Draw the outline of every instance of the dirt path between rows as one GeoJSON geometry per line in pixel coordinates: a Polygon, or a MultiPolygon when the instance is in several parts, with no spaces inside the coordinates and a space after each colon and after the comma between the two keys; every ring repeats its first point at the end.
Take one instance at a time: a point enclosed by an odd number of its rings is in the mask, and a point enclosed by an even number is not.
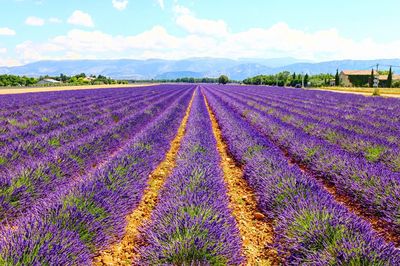
{"type": "Polygon", "coordinates": [[[167,153],[165,158],[149,176],[148,187],[145,189],[143,197],[138,206],[127,218],[127,225],[125,234],[123,238],[120,242],[113,245],[107,250],[101,251],[99,256],[95,257],[94,261],[94,265],[132,265],[133,261],[140,258],[135,249],[140,243],[140,235],[139,228],[151,219],[151,214],[157,203],[158,193],[163,186],[166,180],[171,174],[176,165],[176,158],[183,136],[184,136],[191,108],[196,91],[195,91],[192,96],[191,100],[185,114],[174,140],[171,142],[171,146],[167,153]]]}
{"type": "Polygon", "coordinates": [[[230,203],[230,208],[238,224],[239,230],[242,237],[244,255],[247,260],[247,265],[278,265],[279,261],[277,255],[277,251],[269,248],[273,243],[274,233],[272,223],[265,215],[261,213],[257,206],[257,202],[254,193],[243,177],[243,171],[241,167],[236,164],[229,152],[226,144],[223,140],[222,134],[217,121],[210,107],[206,98],[203,94],[209,114],[211,119],[214,136],[217,142],[217,146],[221,159],[221,168],[223,169],[224,179],[228,189],[228,195],[230,203]]]}

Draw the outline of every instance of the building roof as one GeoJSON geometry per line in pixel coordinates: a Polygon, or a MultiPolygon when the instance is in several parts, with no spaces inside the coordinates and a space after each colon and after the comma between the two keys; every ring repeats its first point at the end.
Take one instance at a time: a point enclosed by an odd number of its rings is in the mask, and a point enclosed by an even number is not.
{"type": "MultiPolygon", "coordinates": [[[[343,70],[341,73],[348,76],[370,76],[371,74],[371,70],[343,70]]],[[[379,80],[387,80],[388,75],[379,75],[379,80]]],[[[393,75],[392,78],[392,80],[400,80],[400,75],[393,75]]],[[[375,73],[376,75],[376,72],[375,73]]]]}
{"type": "MultiPolygon", "coordinates": [[[[389,75],[379,75],[379,80],[387,80],[388,76],[389,75]]],[[[392,78],[392,80],[400,80],[400,75],[393,75],[392,78]]]]}
{"type": "Polygon", "coordinates": [[[367,75],[371,75],[371,70],[344,70],[340,72],[344,74],[344,75],[348,75],[348,76],[352,75],[353,76],[358,75],[363,76],[367,75]]]}
{"type": "Polygon", "coordinates": [[[61,82],[53,79],[42,79],[44,80],[40,80],[39,83],[59,83],[61,82]]]}

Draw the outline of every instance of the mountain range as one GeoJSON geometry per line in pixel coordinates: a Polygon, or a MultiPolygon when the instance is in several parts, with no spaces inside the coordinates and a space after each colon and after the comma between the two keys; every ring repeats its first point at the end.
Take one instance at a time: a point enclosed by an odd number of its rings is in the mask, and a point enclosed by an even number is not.
{"type": "Polygon", "coordinates": [[[206,77],[217,77],[222,74],[228,75],[231,79],[238,80],[242,80],[249,77],[261,74],[274,74],[283,71],[312,74],[325,73],[335,73],[336,69],[343,70],[363,70],[370,69],[377,64],[380,64],[381,68],[387,69],[389,65],[400,66],[400,59],[355,60],[344,60],[321,62],[313,62],[292,58],[256,59],[249,58],[236,60],[219,58],[188,58],[190,59],[176,60],[150,59],[146,60],[119,59],[113,60],[71,60],[49,61],[39,61],[21,66],[9,67],[0,67],[0,74],[9,74],[30,76],[37,77],[46,75],[57,76],[61,73],[68,75],[73,75],[81,73],[106,76],[117,79],[130,79],[134,80],[155,79],[174,79],[184,77],[193,77],[197,78],[206,77]]]}

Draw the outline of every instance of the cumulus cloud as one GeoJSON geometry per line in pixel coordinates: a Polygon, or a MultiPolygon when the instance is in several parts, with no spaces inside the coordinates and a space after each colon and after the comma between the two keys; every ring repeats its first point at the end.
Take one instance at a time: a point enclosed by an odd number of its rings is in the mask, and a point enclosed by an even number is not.
{"type": "Polygon", "coordinates": [[[175,5],[174,12],[176,16],[175,20],[176,24],[184,29],[188,32],[192,34],[198,34],[216,36],[226,36],[228,33],[228,27],[225,21],[221,20],[217,20],[199,19],[187,8],[179,5],[175,5]]]}
{"type": "Polygon", "coordinates": [[[67,22],[70,24],[81,26],[90,27],[94,27],[94,23],[91,16],[87,13],[84,12],[80,10],[75,10],[72,14],[68,19],[67,22]]]}
{"type": "Polygon", "coordinates": [[[7,27],[0,27],[0,35],[12,36],[17,34],[16,33],[15,30],[11,29],[7,27]]]}
{"type": "Polygon", "coordinates": [[[400,57],[399,45],[400,41],[388,43],[378,43],[371,40],[365,40],[357,42],[343,37],[335,29],[331,29],[307,33],[290,27],[284,23],[278,23],[268,28],[253,28],[246,31],[235,33],[229,33],[223,38],[216,38],[210,35],[194,34],[189,34],[185,36],[175,36],[171,34],[162,26],[156,26],[140,34],[129,36],[113,35],[98,31],[88,31],[76,29],[70,31],[65,35],[58,36],[44,43],[25,42],[17,46],[17,52],[20,56],[19,60],[24,62],[45,59],[53,59],[67,57],[68,54],[80,55],[84,58],[137,58],[142,59],[153,58],[176,59],[191,57],[264,58],[283,57],[287,56],[318,61],[336,59],[344,59],[348,58],[357,59],[387,58],[400,57]]]}
{"type": "Polygon", "coordinates": [[[0,48],[0,54],[8,53],[7,52],[7,48],[0,48]]]}
{"type": "Polygon", "coordinates": [[[112,0],[112,4],[114,8],[120,11],[125,10],[129,2],[127,1],[129,0],[112,0]]]}
{"type": "Polygon", "coordinates": [[[164,10],[165,7],[164,0],[157,0],[157,2],[160,7],[160,8],[164,10]]]}
{"type": "Polygon", "coordinates": [[[43,26],[45,24],[45,20],[41,18],[33,16],[30,16],[26,18],[25,23],[26,25],[33,26],[43,26]]]}

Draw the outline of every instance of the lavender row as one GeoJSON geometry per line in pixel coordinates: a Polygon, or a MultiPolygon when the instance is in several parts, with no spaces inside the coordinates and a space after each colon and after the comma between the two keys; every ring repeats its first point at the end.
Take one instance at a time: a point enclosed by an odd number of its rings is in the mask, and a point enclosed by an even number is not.
{"type": "MultiPolygon", "coordinates": [[[[311,91],[277,88],[262,88],[246,87],[246,93],[256,95],[268,100],[271,100],[280,104],[287,104],[295,108],[299,107],[304,108],[309,112],[314,113],[321,114],[321,116],[327,116],[334,117],[338,120],[347,121],[350,130],[353,126],[356,131],[361,131],[364,127],[393,132],[400,132],[400,122],[398,118],[397,111],[400,107],[398,101],[391,99],[389,103],[386,101],[390,99],[383,99],[360,96],[349,95],[345,97],[337,93],[331,93],[316,91],[311,91]],[[335,100],[333,104],[329,104],[324,97],[335,100]],[[324,99],[321,101],[318,99],[324,99]]],[[[231,90],[236,91],[244,91],[240,88],[231,86],[231,90]]]]}
{"type": "Polygon", "coordinates": [[[228,145],[230,151],[236,160],[242,162],[244,166],[244,176],[256,193],[260,209],[275,221],[275,247],[279,252],[285,264],[294,265],[311,263],[317,265],[396,265],[400,263],[400,252],[391,244],[385,244],[383,240],[375,235],[370,225],[348,211],[334,200],[318,183],[304,175],[297,166],[290,166],[280,149],[260,134],[233,109],[212,94],[209,89],[205,89],[206,96],[222,130],[222,134],[228,145]]]}
{"type": "MultiPolygon", "coordinates": [[[[106,95],[102,93],[98,93],[101,97],[93,95],[94,96],[89,95],[83,98],[76,99],[75,97],[64,99],[59,96],[62,101],[57,104],[51,103],[51,104],[36,106],[22,106],[18,110],[8,111],[4,112],[0,117],[0,125],[2,129],[0,133],[9,133],[35,126],[44,119],[51,120],[56,119],[60,113],[72,112],[76,109],[89,106],[102,106],[105,101],[115,101],[122,100],[135,95],[139,96],[144,93],[131,92],[127,91],[126,92],[112,95],[106,95]]],[[[0,110],[1,112],[6,110],[0,110]]]]}
{"type": "MultiPolygon", "coordinates": [[[[89,169],[108,157],[113,151],[117,151],[134,133],[140,131],[145,125],[153,120],[168,106],[172,103],[178,100],[174,95],[171,95],[149,106],[141,112],[134,114],[103,130],[97,131],[87,136],[77,143],[73,143],[62,148],[54,154],[49,154],[47,159],[37,162],[31,162],[31,164],[24,168],[16,175],[2,176],[0,192],[0,220],[4,222],[8,222],[16,217],[23,211],[32,207],[36,200],[46,196],[50,193],[55,193],[63,185],[77,179],[89,169]]],[[[189,93],[185,90],[181,90],[180,94],[183,95],[189,93]]]]}
{"type": "MultiPolygon", "coordinates": [[[[147,107],[148,107],[150,111],[153,105],[149,105],[147,101],[139,103],[139,108],[135,109],[133,113],[128,113],[125,120],[115,121],[106,125],[105,129],[109,130],[115,127],[119,127],[124,124],[129,123],[128,117],[131,119],[136,117],[139,113],[136,111],[141,110],[141,111],[147,107]]],[[[49,160],[49,157],[57,157],[58,153],[62,154],[62,150],[72,147],[76,146],[80,146],[86,142],[82,143],[82,139],[78,139],[78,142],[69,142],[67,139],[66,142],[67,146],[63,146],[59,151],[52,153],[47,153],[47,158],[43,158],[49,160]]],[[[87,137],[92,137],[98,135],[104,134],[104,130],[97,130],[99,131],[92,130],[92,132],[86,130],[88,126],[85,126],[78,124],[79,127],[76,129],[81,129],[85,135],[86,139],[91,139],[87,137]]],[[[5,164],[4,161],[12,161],[12,157],[20,157],[20,155],[15,156],[15,151],[10,151],[10,158],[4,157],[7,156],[7,152],[3,152],[3,164],[5,164]]],[[[10,171],[8,175],[3,175],[2,178],[7,180],[17,175],[17,173],[10,171]]],[[[27,146],[27,151],[28,155],[36,150],[27,146]]],[[[38,142],[39,148],[37,145],[36,147],[39,151],[44,149],[40,145],[46,145],[38,142]]],[[[22,171],[24,167],[19,165],[18,166],[22,171]]],[[[157,102],[154,104],[162,102],[162,98],[157,102]]],[[[100,124],[103,122],[101,121],[94,121],[100,124]]],[[[50,145],[51,144],[58,144],[51,141],[50,145]]],[[[164,99],[168,99],[168,97],[164,97],[164,99]]],[[[44,150],[43,153],[47,152],[44,150]]],[[[171,94],[169,97],[171,98],[171,94]]]]}
{"type": "Polygon", "coordinates": [[[151,87],[147,87],[143,88],[137,88],[133,89],[125,88],[119,88],[95,90],[91,89],[85,90],[58,91],[52,92],[43,92],[27,93],[15,95],[2,95],[0,98],[0,115],[2,116],[25,115],[23,111],[26,110],[33,110],[34,112],[44,110],[59,109],[66,105],[66,103],[75,104],[90,103],[90,102],[108,98],[113,98],[114,96],[123,97],[126,95],[133,95],[138,93],[140,94],[142,89],[146,89],[151,87]]]}
{"type": "MultiPolygon", "coordinates": [[[[369,115],[363,120],[360,113],[355,111],[344,113],[341,105],[339,104],[327,112],[328,107],[321,105],[317,105],[311,100],[298,103],[292,97],[286,100],[282,100],[288,90],[280,89],[280,95],[264,95],[262,88],[258,90],[246,89],[246,94],[244,91],[233,87],[232,92],[243,97],[250,99],[249,104],[259,105],[259,107],[264,109],[269,112],[274,112],[277,110],[289,110],[297,115],[315,119],[316,123],[323,122],[343,130],[347,130],[354,134],[384,141],[388,145],[396,145],[398,148],[400,139],[397,133],[400,133],[399,125],[391,126],[389,121],[383,121],[378,123],[369,115]]],[[[310,125],[311,129],[318,125],[312,124],[310,125]]],[[[390,110],[391,113],[396,113],[396,110],[390,110]]],[[[373,113],[376,110],[370,109],[369,111],[373,113]]]]}
{"type": "Polygon", "coordinates": [[[101,108],[96,104],[86,105],[82,107],[72,107],[69,111],[67,108],[62,112],[58,112],[53,115],[42,117],[40,122],[35,121],[35,127],[22,130],[18,132],[9,132],[5,135],[1,136],[0,141],[3,150],[4,149],[13,146],[19,146],[25,143],[41,137],[46,134],[50,134],[54,131],[61,130],[67,127],[78,125],[83,123],[91,119],[100,117],[106,114],[110,115],[110,110],[120,109],[127,104],[131,104],[140,99],[135,97],[132,99],[116,99],[116,101],[110,101],[103,103],[101,108]]]}
{"type": "MultiPolygon", "coordinates": [[[[319,119],[312,119],[310,112],[306,115],[299,115],[289,109],[287,109],[280,107],[272,108],[273,102],[269,101],[265,103],[259,102],[253,103],[245,100],[246,96],[236,96],[229,92],[227,95],[240,103],[254,108],[272,117],[274,117],[304,132],[309,135],[313,136],[327,142],[327,144],[333,144],[336,148],[345,150],[354,156],[364,157],[368,161],[372,163],[379,162],[385,164],[392,172],[400,172],[400,150],[398,146],[380,138],[364,136],[359,134],[337,126],[333,126],[328,123],[324,123],[319,119]]],[[[389,135],[396,135],[392,133],[389,135]]]]}
{"type": "Polygon", "coordinates": [[[39,213],[20,222],[15,231],[9,230],[0,237],[0,264],[5,265],[89,265],[96,253],[114,241],[122,237],[126,223],[125,216],[137,206],[143,194],[149,175],[163,159],[179,126],[189,102],[193,90],[189,90],[180,101],[165,109],[162,116],[150,124],[134,138],[129,146],[122,151],[116,158],[100,169],[90,178],[56,203],[51,204],[39,213]]]}
{"type": "MultiPolygon", "coordinates": [[[[64,105],[61,110],[57,110],[51,109],[43,112],[37,120],[31,120],[30,125],[22,123],[24,126],[12,131],[8,131],[0,137],[0,145],[3,146],[9,145],[14,142],[19,141],[23,139],[27,139],[48,133],[59,128],[76,123],[80,121],[84,121],[96,115],[99,115],[106,112],[110,112],[110,105],[117,104],[128,100],[141,99],[146,98],[150,91],[136,95],[132,94],[130,98],[125,95],[122,97],[110,97],[109,99],[105,98],[100,101],[89,102],[77,105],[69,103],[64,105]]],[[[2,126],[2,131],[3,133],[8,129],[2,126]]],[[[25,110],[25,113],[30,114],[30,110],[25,110]]],[[[18,120],[14,122],[18,124],[21,124],[18,120]]]]}
{"type": "Polygon", "coordinates": [[[80,142],[82,138],[86,137],[93,132],[98,132],[103,129],[116,125],[119,121],[144,109],[149,106],[149,100],[157,102],[168,94],[174,95],[178,92],[168,91],[167,94],[162,94],[141,100],[137,99],[120,103],[117,105],[109,105],[110,112],[103,113],[90,118],[88,117],[80,122],[81,118],[72,120],[79,123],[71,123],[71,125],[57,129],[50,133],[39,136],[35,138],[22,139],[0,150],[1,154],[0,173],[11,175],[16,168],[21,169],[27,166],[25,164],[30,164],[30,160],[39,160],[48,159],[49,154],[53,154],[66,145],[73,145],[80,142]]]}
{"type": "Polygon", "coordinates": [[[400,119],[396,114],[396,112],[400,106],[398,99],[392,98],[368,97],[352,94],[341,94],[334,92],[311,90],[281,89],[283,88],[272,87],[262,90],[256,87],[249,87],[250,90],[254,90],[263,95],[267,95],[271,93],[276,96],[289,100],[307,103],[318,108],[329,110],[333,110],[341,109],[344,114],[353,113],[367,121],[369,117],[373,117],[376,120],[386,122],[395,122],[399,123],[400,119]]]}
{"type": "Polygon", "coordinates": [[[139,265],[239,265],[244,261],[241,252],[241,241],[236,223],[228,207],[227,189],[223,180],[223,175],[219,165],[220,159],[216,146],[216,141],[213,136],[211,121],[202,96],[197,90],[188,121],[186,133],[181,143],[177,158],[177,165],[160,193],[156,207],[151,216],[151,220],[142,230],[143,241],[147,244],[140,249],[141,259],[139,265]]]}
{"type": "MultiPolygon", "coordinates": [[[[52,98],[57,104],[38,105],[36,104],[30,107],[22,105],[17,111],[10,111],[1,116],[0,115],[1,134],[8,133],[6,136],[1,136],[4,138],[12,133],[17,134],[23,134],[24,132],[37,131],[36,126],[44,121],[47,122],[57,122],[61,119],[63,114],[79,115],[83,115],[84,111],[84,108],[89,108],[100,112],[108,110],[103,105],[112,102],[116,102],[136,98],[144,98],[147,96],[164,91],[173,89],[173,87],[165,85],[158,88],[162,90],[154,90],[154,87],[116,89],[96,90],[91,90],[87,94],[81,95],[82,91],[77,92],[76,95],[69,95],[71,92],[55,92],[59,99],[52,98]],[[14,126],[14,131],[6,128],[11,126],[14,126]]],[[[32,95],[30,94],[17,95],[22,98],[32,95]]],[[[44,98],[48,94],[42,94],[44,98]]]]}
{"type": "Polygon", "coordinates": [[[287,123],[273,117],[251,107],[247,107],[227,97],[222,96],[218,98],[232,107],[248,121],[251,121],[253,127],[272,140],[273,142],[287,150],[289,154],[313,171],[335,185],[338,192],[347,195],[354,201],[364,207],[367,211],[388,222],[395,232],[400,232],[400,173],[394,173],[386,168],[383,164],[376,163],[372,164],[363,158],[353,156],[347,152],[323,141],[315,137],[309,135],[287,123]]]}

